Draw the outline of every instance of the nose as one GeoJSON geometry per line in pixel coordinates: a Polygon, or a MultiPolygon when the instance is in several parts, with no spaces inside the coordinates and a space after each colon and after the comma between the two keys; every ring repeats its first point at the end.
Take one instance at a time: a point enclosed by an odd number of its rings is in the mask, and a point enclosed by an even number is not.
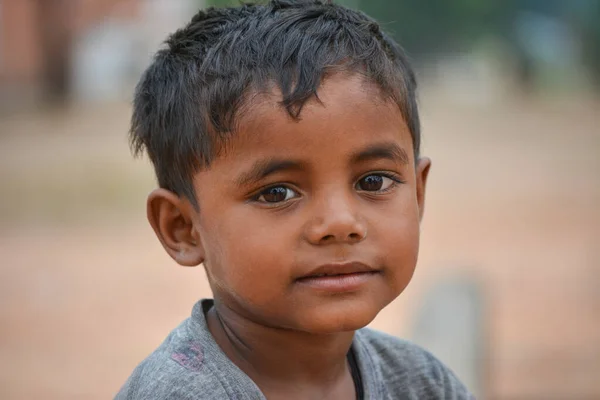
{"type": "Polygon", "coordinates": [[[350,244],[360,242],[366,238],[367,234],[367,228],[365,222],[358,214],[358,206],[350,196],[330,196],[322,201],[313,208],[313,214],[306,228],[306,237],[309,242],[314,245],[320,245],[336,243],[343,243],[350,244]]]}

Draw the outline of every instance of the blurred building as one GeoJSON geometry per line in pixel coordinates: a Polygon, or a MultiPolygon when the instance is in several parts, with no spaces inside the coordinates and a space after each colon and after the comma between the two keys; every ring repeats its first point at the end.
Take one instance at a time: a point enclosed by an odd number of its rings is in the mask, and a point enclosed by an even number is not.
{"type": "Polygon", "coordinates": [[[200,5],[198,0],[173,1],[165,0],[0,0],[0,107],[35,103],[39,100],[63,101],[69,98],[89,100],[112,100],[122,98],[125,91],[129,89],[150,56],[167,34],[177,28],[189,17],[191,9],[200,5]]]}

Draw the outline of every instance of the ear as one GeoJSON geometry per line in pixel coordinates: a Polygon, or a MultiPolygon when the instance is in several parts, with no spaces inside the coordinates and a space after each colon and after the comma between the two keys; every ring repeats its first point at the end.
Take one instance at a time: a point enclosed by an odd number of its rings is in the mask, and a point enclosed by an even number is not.
{"type": "Polygon", "coordinates": [[[194,226],[193,222],[196,211],[188,200],[179,196],[172,192],[162,188],[157,189],[150,193],[147,200],[147,217],[156,235],[167,252],[177,263],[183,266],[196,266],[204,261],[204,250],[199,236],[194,226]]]}
{"type": "Polygon", "coordinates": [[[431,161],[428,157],[423,157],[418,159],[416,170],[416,178],[417,200],[418,205],[419,209],[419,220],[423,220],[422,219],[424,213],[425,201],[425,197],[427,180],[429,173],[431,165],[431,161]]]}

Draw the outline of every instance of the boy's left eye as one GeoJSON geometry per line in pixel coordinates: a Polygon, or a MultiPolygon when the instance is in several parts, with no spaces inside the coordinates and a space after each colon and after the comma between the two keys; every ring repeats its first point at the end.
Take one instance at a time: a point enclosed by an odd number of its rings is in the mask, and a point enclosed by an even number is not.
{"type": "Polygon", "coordinates": [[[398,181],[390,177],[380,174],[372,174],[364,177],[359,180],[356,184],[356,189],[363,191],[372,192],[383,192],[389,189],[395,185],[398,181]]]}

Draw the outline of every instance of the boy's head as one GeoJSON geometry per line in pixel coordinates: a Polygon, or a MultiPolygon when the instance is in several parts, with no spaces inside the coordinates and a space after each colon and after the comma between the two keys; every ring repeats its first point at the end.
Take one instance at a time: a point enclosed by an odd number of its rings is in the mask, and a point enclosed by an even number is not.
{"type": "Polygon", "coordinates": [[[223,313],[231,313],[264,325],[314,332],[330,332],[356,329],[366,324],[404,289],[413,274],[418,251],[419,223],[422,214],[429,159],[419,158],[420,130],[415,94],[415,76],[399,46],[380,30],[379,26],[364,14],[321,1],[276,0],[266,4],[200,11],[185,28],[168,38],[167,47],[158,53],[137,87],[131,131],[132,144],[136,153],[145,149],[154,165],[160,188],[148,197],[148,218],[167,252],[182,266],[204,263],[217,305],[223,313]]]}

